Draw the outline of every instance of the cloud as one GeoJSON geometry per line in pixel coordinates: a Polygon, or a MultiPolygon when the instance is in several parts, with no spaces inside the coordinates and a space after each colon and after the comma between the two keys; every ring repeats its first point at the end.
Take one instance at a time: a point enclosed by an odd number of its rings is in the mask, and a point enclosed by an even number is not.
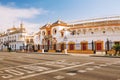
{"type": "Polygon", "coordinates": [[[18,26],[19,26],[19,25],[21,21],[21,19],[25,21],[22,22],[27,26],[25,26],[28,30],[29,32],[33,32],[34,30],[38,30],[36,29],[34,28],[36,28],[40,29],[39,28],[35,26],[40,26],[36,23],[32,23],[26,20],[36,18],[37,16],[45,13],[46,11],[42,9],[32,8],[15,8],[7,6],[0,5],[0,30],[4,31],[9,28],[13,26],[13,25],[18,26]],[[34,29],[32,29],[33,27],[34,29]]]}

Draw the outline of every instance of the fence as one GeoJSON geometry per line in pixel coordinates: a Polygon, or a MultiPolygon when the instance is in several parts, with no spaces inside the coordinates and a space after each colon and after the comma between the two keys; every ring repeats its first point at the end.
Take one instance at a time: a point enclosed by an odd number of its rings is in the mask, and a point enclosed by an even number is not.
{"type": "Polygon", "coordinates": [[[29,51],[38,52],[36,51],[44,49],[45,52],[48,52],[49,50],[53,50],[57,52],[61,52],[65,49],[69,50],[70,51],[76,50],[77,51],[81,51],[79,50],[84,51],[93,51],[95,53],[97,51],[107,51],[111,50],[113,46],[113,45],[116,43],[107,41],[104,43],[106,44],[93,42],[89,43],[79,43],[73,44],[75,43],[66,44],[62,43],[62,44],[46,45],[34,45],[28,46],[30,45],[25,46],[21,46],[20,49],[21,50],[29,51]]]}

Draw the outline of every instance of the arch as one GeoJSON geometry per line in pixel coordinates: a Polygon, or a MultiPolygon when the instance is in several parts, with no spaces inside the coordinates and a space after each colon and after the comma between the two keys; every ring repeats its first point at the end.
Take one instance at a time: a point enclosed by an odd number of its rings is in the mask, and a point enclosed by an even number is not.
{"type": "Polygon", "coordinates": [[[102,28],[101,27],[100,32],[105,33],[106,33],[106,29],[104,28],[102,28]]]}
{"type": "Polygon", "coordinates": [[[114,32],[113,28],[109,27],[108,29],[107,27],[107,31],[112,32],[114,32]]]}
{"type": "Polygon", "coordinates": [[[70,33],[73,35],[76,35],[76,30],[74,30],[70,33]]]}
{"type": "Polygon", "coordinates": [[[93,34],[94,33],[92,29],[90,27],[90,30],[89,28],[87,32],[93,34]]]}
{"type": "Polygon", "coordinates": [[[95,27],[94,32],[98,32],[99,30],[100,29],[96,28],[95,27]]]}
{"type": "Polygon", "coordinates": [[[77,33],[78,36],[81,32],[81,31],[80,29],[76,31],[77,33]]]}
{"type": "Polygon", "coordinates": [[[114,27],[115,32],[116,31],[119,31],[120,29],[120,27],[114,27]]]}
{"type": "Polygon", "coordinates": [[[42,31],[42,35],[45,36],[46,35],[45,32],[46,31],[42,31]]]}
{"type": "Polygon", "coordinates": [[[66,43],[65,42],[61,42],[60,45],[60,47],[61,51],[65,49],[66,47],[66,43]]]}
{"type": "Polygon", "coordinates": [[[52,45],[53,43],[53,49],[56,50],[56,46],[57,42],[56,38],[53,38],[52,45]]]}
{"type": "Polygon", "coordinates": [[[86,29],[83,29],[83,34],[86,34],[86,29]]]}
{"type": "Polygon", "coordinates": [[[52,31],[52,32],[54,36],[57,32],[57,29],[55,27],[52,31]]]}

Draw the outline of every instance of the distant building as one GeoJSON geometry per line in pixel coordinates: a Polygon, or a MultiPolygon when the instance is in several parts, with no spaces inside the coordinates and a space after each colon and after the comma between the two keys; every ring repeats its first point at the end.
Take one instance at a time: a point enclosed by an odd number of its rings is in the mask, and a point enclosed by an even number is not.
{"type": "Polygon", "coordinates": [[[28,35],[25,28],[21,22],[20,27],[16,27],[14,25],[13,27],[9,29],[8,28],[6,32],[2,33],[0,33],[0,49],[1,51],[5,51],[8,49],[6,48],[11,48],[12,51],[17,51],[22,50],[30,47],[27,46],[31,45],[35,44],[34,43],[33,37],[34,38],[32,35],[28,35]]]}
{"type": "Polygon", "coordinates": [[[56,22],[51,24],[49,23],[41,27],[40,26],[40,31],[38,32],[39,40],[40,50],[43,49],[44,49],[49,52],[54,52],[59,50],[63,51],[65,48],[69,51],[67,52],[78,53],[88,53],[101,52],[105,52],[106,50],[110,50],[114,44],[120,44],[120,17],[118,16],[114,17],[112,17],[100,18],[87,20],[71,22],[72,23],[66,23],[60,20],[56,21],[56,22]]]}

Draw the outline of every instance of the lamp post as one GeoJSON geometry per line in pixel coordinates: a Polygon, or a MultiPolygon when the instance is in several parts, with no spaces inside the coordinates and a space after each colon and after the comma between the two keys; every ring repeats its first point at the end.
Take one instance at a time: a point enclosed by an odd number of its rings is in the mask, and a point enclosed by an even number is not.
{"type": "MultiPolygon", "coordinates": [[[[67,38],[65,34],[65,37],[63,39],[64,42],[66,43],[68,39],[67,38]]],[[[66,49],[67,45],[67,43],[64,50],[65,54],[67,54],[67,47],[66,49]]]]}
{"type": "Polygon", "coordinates": [[[92,52],[93,50],[95,55],[94,45],[94,41],[92,39],[92,52]]]}
{"type": "Polygon", "coordinates": [[[109,51],[109,40],[107,38],[107,51],[109,51]]]}
{"type": "Polygon", "coordinates": [[[106,55],[109,50],[109,39],[107,37],[106,46],[107,50],[106,48],[106,55]]]}

